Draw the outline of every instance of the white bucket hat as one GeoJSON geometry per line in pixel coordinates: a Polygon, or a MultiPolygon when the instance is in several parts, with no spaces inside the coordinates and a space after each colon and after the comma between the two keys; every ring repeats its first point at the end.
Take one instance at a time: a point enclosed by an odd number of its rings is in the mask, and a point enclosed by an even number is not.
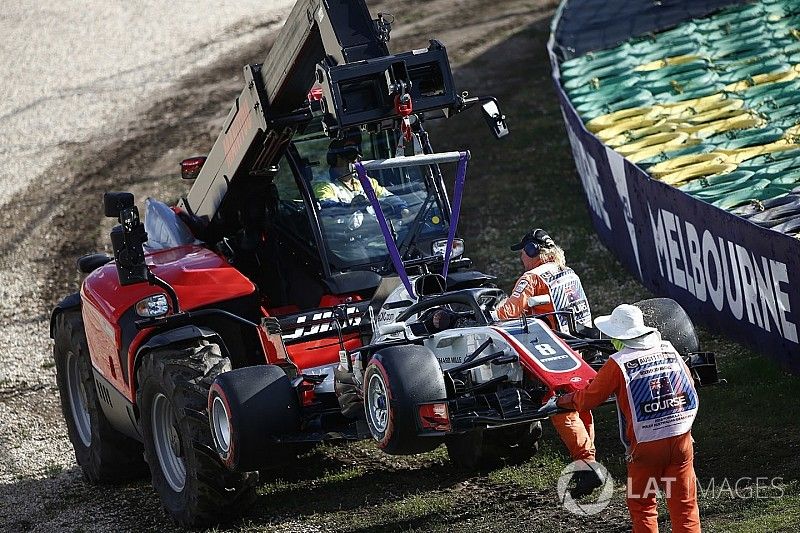
{"type": "Polygon", "coordinates": [[[652,345],[653,341],[649,337],[646,339],[642,338],[658,331],[656,328],[650,327],[645,325],[642,311],[637,306],[626,304],[621,304],[614,309],[611,315],[600,316],[595,319],[595,326],[604,334],[612,338],[620,340],[627,346],[634,348],[652,345]]]}

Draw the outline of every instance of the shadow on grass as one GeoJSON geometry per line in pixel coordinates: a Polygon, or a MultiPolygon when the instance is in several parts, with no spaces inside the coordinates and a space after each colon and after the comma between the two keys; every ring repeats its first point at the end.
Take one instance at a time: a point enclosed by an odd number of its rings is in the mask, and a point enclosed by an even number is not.
{"type": "Polygon", "coordinates": [[[246,519],[259,521],[287,517],[297,519],[319,514],[358,511],[365,508],[395,504],[420,495],[446,493],[455,486],[481,473],[458,470],[446,459],[442,448],[428,454],[395,460],[390,456],[381,456],[377,449],[366,452],[371,443],[344,445],[340,447],[321,446],[292,464],[262,472],[258,501],[246,519]],[[354,447],[358,453],[350,455],[354,447]]]}

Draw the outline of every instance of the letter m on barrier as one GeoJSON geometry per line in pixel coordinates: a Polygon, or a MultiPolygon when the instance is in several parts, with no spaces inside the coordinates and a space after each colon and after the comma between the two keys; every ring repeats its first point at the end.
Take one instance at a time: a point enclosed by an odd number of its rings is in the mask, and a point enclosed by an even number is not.
{"type": "Polygon", "coordinates": [[[669,252],[667,238],[662,217],[661,210],[656,210],[655,217],[648,203],[648,210],[650,219],[654,245],[657,256],[660,275],[668,278],[672,283],[672,273],[670,269],[669,258],[669,252]]]}

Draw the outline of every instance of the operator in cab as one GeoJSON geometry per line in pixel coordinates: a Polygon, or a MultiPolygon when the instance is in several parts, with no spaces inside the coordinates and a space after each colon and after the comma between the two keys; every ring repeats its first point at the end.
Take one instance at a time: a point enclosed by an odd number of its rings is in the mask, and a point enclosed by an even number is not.
{"type": "MultiPolygon", "coordinates": [[[[591,312],[580,279],[574,271],[566,265],[564,252],[544,229],[533,229],[522,237],[519,242],[511,246],[511,251],[519,251],[522,264],[525,271],[516,283],[510,296],[500,302],[490,314],[494,320],[506,320],[521,317],[523,313],[530,315],[560,311],[572,311],[577,324],[591,327],[591,312]],[[530,298],[549,296],[547,303],[530,307],[530,298]]],[[[575,484],[569,493],[576,498],[588,494],[604,483],[592,465],[595,460],[594,429],[592,413],[588,410],[558,414],[551,417],[552,423],[568,450],[573,461],[585,461],[590,468],[576,472],[574,476],[575,484]]],[[[555,316],[550,322],[551,327],[557,326],[566,330],[568,322],[564,317],[555,316]]]]}
{"type": "Polygon", "coordinates": [[[697,495],[696,478],[693,466],[693,445],[691,430],[698,408],[698,398],[690,371],[671,343],[662,339],[657,329],[645,325],[642,312],[638,307],[622,303],[608,316],[597,317],[595,324],[601,332],[611,337],[617,352],[612,354],[585,389],[559,397],[556,403],[560,408],[584,410],[596,407],[615,394],[619,421],[620,437],[626,448],[627,470],[627,502],[634,533],[658,533],[658,507],[656,497],[660,490],[665,493],[673,532],[696,533],[701,531],[697,495]]]}
{"type": "MultiPolygon", "coordinates": [[[[355,168],[355,162],[362,157],[361,150],[361,132],[355,132],[347,135],[342,139],[335,139],[330,143],[326,157],[329,168],[328,179],[316,181],[312,184],[314,194],[322,209],[330,207],[350,207],[354,212],[369,208],[369,202],[365,194],[355,168]]],[[[386,188],[382,186],[374,178],[368,177],[369,181],[386,215],[408,216],[409,212],[406,202],[392,193],[386,188]]]]}

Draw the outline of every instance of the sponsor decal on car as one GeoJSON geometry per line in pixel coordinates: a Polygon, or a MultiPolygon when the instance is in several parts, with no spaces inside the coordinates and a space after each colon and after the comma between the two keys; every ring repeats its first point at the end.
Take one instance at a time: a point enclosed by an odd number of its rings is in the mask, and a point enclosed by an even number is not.
{"type": "MultiPolygon", "coordinates": [[[[285,342],[299,339],[307,336],[336,331],[336,327],[333,322],[334,320],[334,314],[333,310],[328,310],[324,311],[316,311],[299,315],[295,317],[289,317],[281,320],[281,326],[284,331],[282,337],[285,342]],[[315,324],[313,323],[324,319],[330,319],[330,322],[326,322],[315,324]]],[[[342,329],[343,332],[351,331],[361,323],[363,311],[367,306],[369,302],[363,302],[359,305],[349,306],[346,309],[347,323],[342,329]]]]}

